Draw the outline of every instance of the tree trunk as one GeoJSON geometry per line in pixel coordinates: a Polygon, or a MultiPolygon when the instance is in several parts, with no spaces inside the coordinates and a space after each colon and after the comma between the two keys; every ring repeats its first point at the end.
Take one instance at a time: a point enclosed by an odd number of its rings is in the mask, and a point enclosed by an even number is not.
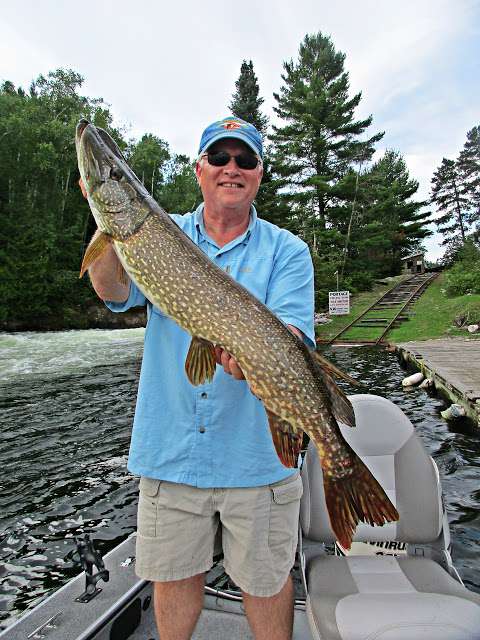
{"type": "Polygon", "coordinates": [[[461,234],[463,243],[465,243],[466,238],[465,237],[465,233],[462,216],[459,204],[459,197],[457,189],[456,183],[454,180],[453,183],[455,194],[455,200],[458,220],[460,227],[461,234]]]}

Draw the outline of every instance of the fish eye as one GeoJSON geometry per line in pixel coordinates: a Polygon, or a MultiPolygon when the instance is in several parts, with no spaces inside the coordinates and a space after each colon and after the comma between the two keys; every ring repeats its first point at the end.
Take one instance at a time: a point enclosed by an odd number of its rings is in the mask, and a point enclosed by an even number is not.
{"type": "Polygon", "coordinates": [[[111,168],[110,173],[110,178],[114,179],[112,180],[120,181],[123,175],[120,169],[114,166],[114,167],[111,168]]]}

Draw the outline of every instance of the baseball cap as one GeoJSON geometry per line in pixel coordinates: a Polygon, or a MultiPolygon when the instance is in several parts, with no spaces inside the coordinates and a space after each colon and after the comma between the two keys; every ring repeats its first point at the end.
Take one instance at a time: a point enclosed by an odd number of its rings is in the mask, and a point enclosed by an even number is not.
{"type": "Polygon", "coordinates": [[[255,126],[239,118],[233,117],[228,117],[215,122],[208,126],[204,131],[201,138],[198,155],[200,155],[209,148],[213,144],[219,140],[225,138],[234,138],[242,141],[250,147],[259,157],[263,159],[263,149],[262,138],[260,133],[255,126]]]}

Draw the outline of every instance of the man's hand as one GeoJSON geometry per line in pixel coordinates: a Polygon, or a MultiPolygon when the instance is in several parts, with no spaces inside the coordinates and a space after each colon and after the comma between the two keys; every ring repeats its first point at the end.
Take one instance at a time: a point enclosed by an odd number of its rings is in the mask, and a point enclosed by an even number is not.
{"type": "Polygon", "coordinates": [[[245,378],[242,371],[239,366],[235,359],[226,351],[220,347],[216,345],[215,350],[216,360],[217,364],[222,365],[226,374],[232,375],[235,379],[240,380],[244,380],[245,378]]]}
{"type": "MultiPolygon", "coordinates": [[[[216,363],[224,367],[224,372],[232,376],[237,380],[245,380],[245,377],[236,360],[226,351],[219,346],[215,346],[216,363]]],[[[303,341],[303,333],[293,325],[287,325],[291,332],[298,336],[303,341]]]]}

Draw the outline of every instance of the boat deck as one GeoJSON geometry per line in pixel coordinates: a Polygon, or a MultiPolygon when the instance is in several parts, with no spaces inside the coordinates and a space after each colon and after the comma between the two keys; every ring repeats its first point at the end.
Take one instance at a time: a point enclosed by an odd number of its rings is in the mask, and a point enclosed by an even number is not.
{"type": "MultiPolygon", "coordinates": [[[[134,571],[135,537],[132,535],[105,556],[105,564],[111,573],[109,583],[100,582],[102,591],[88,603],[79,603],[76,599],[85,588],[85,576],[84,572],[70,581],[0,634],[1,640],[37,640],[43,638],[47,640],[125,640],[155,640],[159,638],[155,625],[152,602],[152,583],[137,578],[134,571]]],[[[202,613],[191,640],[253,640],[244,612],[241,598],[236,594],[225,594],[207,586],[202,613]]],[[[295,607],[293,640],[313,640],[307,619],[304,602],[297,600],[295,607]]]]}

